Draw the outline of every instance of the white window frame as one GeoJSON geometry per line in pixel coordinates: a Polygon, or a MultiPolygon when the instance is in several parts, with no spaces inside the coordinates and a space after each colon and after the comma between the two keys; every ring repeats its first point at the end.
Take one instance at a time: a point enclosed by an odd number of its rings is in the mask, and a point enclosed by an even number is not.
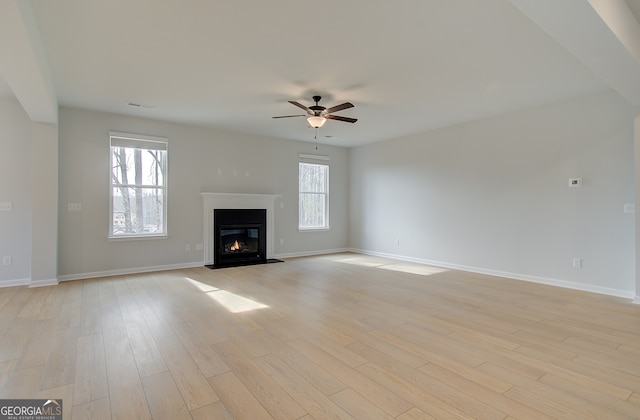
{"type": "Polygon", "coordinates": [[[108,236],[109,240],[154,239],[160,239],[167,238],[168,234],[167,226],[168,176],[168,139],[163,137],[126,133],[113,131],[109,131],[109,138],[110,144],[109,151],[110,155],[109,190],[109,227],[108,236]],[[163,163],[163,181],[162,185],[151,185],[130,183],[125,186],[129,187],[157,188],[162,191],[162,232],[139,232],[127,234],[114,234],[114,187],[118,185],[113,182],[112,172],[114,167],[113,147],[138,148],[144,150],[164,150],[166,153],[166,158],[163,163]]]}
{"type": "Polygon", "coordinates": [[[298,228],[300,232],[322,231],[330,229],[330,190],[329,186],[330,174],[329,156],[304,154],[299,154],[298,173],[298,184],[299,195],[298,206],[299,210],[298,215],[298,228]],[[300,207],[303,196],[309,194],[320,194],[324,195],[324,214],[325,226],[304,226],[301,224],[302,220],[300,207]],[[310,192],[301,190],[300,167],[301,164],[321,165],[326,167],[325,192],[310,192]]]}

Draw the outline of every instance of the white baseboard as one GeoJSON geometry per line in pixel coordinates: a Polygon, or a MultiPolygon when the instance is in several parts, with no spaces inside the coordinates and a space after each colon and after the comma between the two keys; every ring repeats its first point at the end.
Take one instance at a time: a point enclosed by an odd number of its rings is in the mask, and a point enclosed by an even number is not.
{"type": "Polygon", "coordinates": [[[634,298],[632,303],[636,304],[640,304],[640,296],[636,295],[634,298]]]}
{"type": "Polygon", "coordinates": [[[9,287],[20,286],[29,285],[30,283],[30,279],[28,278],[22,278],[24,279],[20,279],[2,280],[0,282],[0,288],[9,287]]]}
{"type": "Polygon", "coordinates": [[[59,276],[58,281],[68,281],[92,278],[115,276],[119,275],[136,274],[150,272],[181,269],[200,267],[204,266],[204,261],[199,262],[165,265],[159,266],[141,267],[135,268],[110,270],[97,272],[93,272],[59,276]]]}
{"type": "Polygon", "coordinates": [[[56,277],[52,279],[31,280],[29,283],[29,288],[39,287],[50,286],[54,286],[59,284],[59,281],[56,277]]]}
{"type": "Polygon", "coordinates": [[[333,249],[314,251],[301,252],[295,253],[277,254],[272,257],[279,259],[283,258],[290,258],[303,257],[321,255],[333,254],[338,253],[351,251],[347,248],[340,248],[338,249],[333,249]]]}
{"type": "Polygon", "coordinates": [[[350,248],[349,251],[362,254],[382,257],[440,267],[469,272],[532,282],[584,291],[630,299],[634,298],[635,293],[628,291],[603,287],[572,282],[561,280],[516,273],[507,272],[449,263],[416,258],[359,249],[350,248]]]}

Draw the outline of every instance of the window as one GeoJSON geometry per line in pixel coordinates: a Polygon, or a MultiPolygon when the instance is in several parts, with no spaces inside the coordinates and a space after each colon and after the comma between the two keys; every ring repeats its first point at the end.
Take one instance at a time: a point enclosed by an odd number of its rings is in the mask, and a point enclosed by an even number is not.
{"type": "Polygon", "coordinates": [[[110,224],[109,238],[115,238],[166,236],[167,160],[168,139],[146,136],[110,132],[111,167],[110,182],[110,224]]]}
{"type": "MultiPolygon", "coordinates": [[[[301,161],[299,164],[299,229],[304,230],[325,229],[329,229],[329,165],[326,163],[311,163],[307,161],[301,161]]],[[[314,156],[315,159],[324,158],[320,156],[314,156]]],[[[324,157],[327,161],[329,157],[324,157]]]]}

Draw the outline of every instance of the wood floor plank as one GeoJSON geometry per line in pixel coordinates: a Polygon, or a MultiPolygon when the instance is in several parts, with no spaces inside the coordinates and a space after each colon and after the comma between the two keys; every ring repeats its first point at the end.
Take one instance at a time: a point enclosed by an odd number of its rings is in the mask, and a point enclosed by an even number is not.
{"type": "Polygon", "coordinates": [[[175,334],[171,326],[163,316],[155,307],[155,305],[149,305],[142,307],[142,313],[148,327],[155,339],[164,338],[162,337],[170,336],[175,334]]]}
{"type": "Polygon", "coordinates": [[[140,376],[144,377],[167,371],[168,369],[155,340],[144,322],[131,322],[125,324],[131,346],[136,362],[140,376]]]}
{"type": "MultiPolygon", "coordinates": [[[[94,335],[102,333],[102,316],[101,309],[98,303],[97,290],[97,285],[95,288],[96,297],[92,298],[95,302],[94,304],[83,303],[80,316],[79,334],[82,336],[87,335],[94,335]]],[[[93,292],[91,292],[90,295],[93,296],[93,292]]]]}
{"type": "MultiPolygon", "coordinates": [[[[304,408],[308,414],[315,418],[351,419],[354,417],[343,410],[331,399],[327,397],[281,360],[272,354],[255,359],[255,363],[259,366],[276,382],[304,408]]],[[[365,405],[371,405],[367,401],[365,405]]]]}
{"type": "Polygon", "coordinates": [[[8,384],[11,378],[14,371],[17,360],[9,360],[11,361],[0,362],[0,398],[6,398],[7,393],[10,392],[11,384],[8,384]]]}
{"type": "Polygon", "coordinates": [[[219,396],[224,405],[231,414],[233,418],[241,419],[270,420],[274,419],[266,410],[255,397],[253,393],[243,384],[233,372],[229,372],[209,378],[208,381],[219,396]]]}
{"type": "Polygon", "coordinates": [[[43,366],[35,366],[20,370],[13,370],[13,371],[3,391],[5,398],[12,399],[24,399],[37,394],[39,390],[38,384],[42,375],[43,366]]]}
{"type": "MultiPolygon", "coordinates": [[[[0,313],[3,313],[4,308],[8,303],[12,301],[13,296],[20,291],[24,289],[23,287],[6,287],[4,288],[0,288],[0,313]]],[[[2,331],[0,328],[0,332],[2,331]]]]}
{"type": "Polygon", "coordinates": [[[505,396],[525,404],[534,406],[536,410],[543,412],[547,415],[555,418],[596,419],[600,418],[605,419],[609,419],[624,418],[621,414],[607,408],[595,405],[581,398],[573,396],[553,387],[549,387],[538,382],[531,381],[527,386],[523,387],[516,385],[506,392],[505,396]]]}
{"type": "Polygon", "coordinates": [[[34,395],[34,398],[43,399],[49,399],[62,400],[62,408],[63,420],[71,420],[72,413],[73,409],[73,384],[68,384],[61,386],[57,387],[40,391],[38,394],[34,395]]]}
{"type": "Polygon", "coordinates": [[[111,411],[111,415],[113,419],[150,419],[151,416],[140,378],[137,369],[134,357],[128,342],[118,342],[114,343],[105,343],[105,356],[111,411]]]}
{"type": "Polygon", "coordinates": [[[457,390],[462,393],[486,404],[504,413],[509,413],[517,418],[530,418],[535,419],[552,418],[526,405],[504,396],[504,392],[508,391],[508,389],[502,392],[497,392],[482,385],[470,380],[457,372],[439,366],[435,363],[430,363],[419,368],[419,370],[457,390]]]}
{"type": "Polygon", "coordinates": [[[97,283],[98,289],[98,296],[101,308],[107,308],[119,305],[118,304],[117,297],[114,284],[114,277],[101,278],[97,283]]]}
{"type": "Polygon", "coordinates": [[[330,397],[332,401],[342,408],[345,412],[349,413],[352,418],[357,419],[375,419],[386,420],[394,418],[360,395],[353,390],[349,388],[335,394],[330,397]]]}
{"type": "Polygon", "coordinates": [[[227,336],[225,326],[228,321],[225,316],[217,315],[192,314],[187,321],[182,320],[178,322],[181,323],[188,324],[190,329],[193,330],[198,331],[201,339],[208,345],[213,345],[224,342],[229,340],[229,337],[227,336]]]}
{"type": "Polygon", "coordinates": [[[80,404],[100,399],[109,395],[104,348],[103,338],[101,334],[82,336],[77,338],[76,362],[74,386],[74,404],[80,404]]]}
{"type": "Polygon", "coordinates": [[[37,318],[40,314],[48,296],[53,286],[49,286],[47,287],[42,287],[34,288],[34,291],[30,294],[29,298],[22,308],[18,315],[18,318],[26,317],[27,318],[35,317],[37,318]]]}
{"type": "Polygon", "coordinates": [[[151,414],[154,420],[171,420],[192,419],[191,415],[175,383],[169,372],[163,372],[142,378],[143,387],[151,414]]]}
{"type": "MultiPolygon", "coordinates": [[[[109,398],[105,397],[97,400],[86,402],[82,404],[74,405],[71,410],[73,419],[81,419],[104,420],[111,419],[110,405],[109,398]]],[[[66,410],[64,404],[62,409],[66,410]]]]}
{"type": "Polygon", "coordinates": [[[188,352],[204,376],[208,378],[222,373],[228,372],[230,369],[213,347],[204,340],[199,331],[190,324],[191,323],[184,323],[174,324],[173,329],[188,352]]]}
{"type": "Polygon", "coordinates": [[[274,380],[243,352],[237,344],[230,341],[216,345],[216,348],[235,375],[254,396],[269,413],[276,418],[299,418],[307,413],[288,393],[276,384],[274,380]]]}
{"type": "Polygon", "coordinates": [[[47,298],[42,307],[39,315],[37,320],[50,319],[56,318],[62,309],[65,296],[68,285],[63,283],[58,285],[54,287],[50,287],[50,292],[47,297],[47,298]]]}
{"type": "Polygon", "coordinates": [[[34,290],[25,287],[17,288],[15,293],[11,294],[10,298],[0,311],[0,335],[5,335],[10,328],[11,328],[19,314],[30,297],[33,291],[34,290]]]}
{"type": "Polygon", "coordinates": [[[125,324],[119,306],[112,306],[101,309],[101,321],[104,341],[106,346],[115,346],[129,343],[129,339],[127,333],[125,324]]]}
{"type": "Polygon", "coordinates": [[[199,368],[177,336],[168,336],[158,340],[158,345],[170,372],[189,410],[194,410],[218,401],[218,397],[199,368]]]}
{"type": "Polygon", "coordinates": [[[81,322],[81,317],[82,307],[80,304],[66,305],[67,298],[71,293],[68,292],[65,296],[62,306],[58,315],[55,330],[66,330],[72,328],[76,328],[80,326],[81,322]]]}
{"type": "Polygon", "coordinates": [[[399,416],[396,417],[397,420],[436,420],[436,418],[415,407],[414,407],[399,416]]]}
{"type": "Polygon", "coordinates": [[[0,342],[0,362],[17,359],[20,357],[26,346],[29,339],[29,334],[25,334],[26,331],[30,331],[38,316],[34,315],[30,317],[23,317],[15,318],[12,324],[4,334],[2,334],[0,342]]]}
{"type": "Polygon", "coordinates": [[[312,360],[306,357],[295,349],[271,335],[266,331],[260,331],[253,333],[260,336],[262,342],[269,348],[271,354],[273,354],[301,376],[309,383],[325,395],[328,396],[345,389],[346,385],[340,381],[329,372],[318,365],[312,360]]]}
{"type": "Polygon", "coordinates": [[[40,385],[41,390],[53,388],[74,383],[76,375],[77,340],[79,331],[78,327],[61,330],[57,330],[53,336],[50,345],[47,359],[43,368],[43,373],[40,385]]]}
{"type": "MultiPolygon", "coordinates": [[[[417,385],[403,377],[385,370],[372,363],[369,363],[363,366],[360,366],[357,370],[371,380],[382,386],[394,389],[394,391],[399,392],[406,401],[408,401],[409,407],[415,406],[438,418],[448,418],[469,419],[477,417],[460,409],[462,402],[456,402],[452,405],[421,385],[417,385]]],[[[495,418],[500,418],[500,413],[494,412],[495,418]]],[[[468,411],[475,411],[471,407],[468,411]]]]}
{"type": "Polygon", "coordinates": [[[434,341],[430,341],[426,338],[411,333],[403,332],[399,326],[390,331],[384,331],[378,330],[374,331],[369,334],[377,339],[402,348],[427,361],[434,361],[442,359],[453,360],[471,367],[475,367],[481,365],[485,360],[472,354],[467,348],[461,349],[451,345],[444,346],[434,341]],[[455,354],[449,354],[448,349],[454,348],[455,354]]]}
{"type": "Polygon", "coordinates": [[[640,414],[638,407],[624,400],[620,400],[598,390],[593,389],[578,383],[561,378],[552,374],[547,374],[538,381],[559,390],[565,393],[579,397],[586,400],[630,418],[638,417],[640,414]]]}
{"type": "Polygon", "coordinates": [[[221,401],[202,407],[191,412],[192,418],[195,420],[233,420],[234,418],[221,401]]]}
{"type": "Polygon", "coordinates": [[[50,345],[53,339],[54,334],[55,320],[51,319],[44,319],[42,320],[36,320],[32,327],[25,331],[31,331],[27,334],[23,334],[28,337],[24,347],[22,350],[15,369],[21,369],[45,364],[47,359],[50,345]]]}
{"type": "Polygon", "coordinates": [[[386,387],[374,382],[357,370],[352,369],[342,361],[318,347],[304,339],[297,339],[289,342],[290,345],[311,360],[326,370],[343,383],[373,403],[391,416],[397,416],[413,406],[402,397],[404,390],[401,389],[392,391],[386,387]]]}

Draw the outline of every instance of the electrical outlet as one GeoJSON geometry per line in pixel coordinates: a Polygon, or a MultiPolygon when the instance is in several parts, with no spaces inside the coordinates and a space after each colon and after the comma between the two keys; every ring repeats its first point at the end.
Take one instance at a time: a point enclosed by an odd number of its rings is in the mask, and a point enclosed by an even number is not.
{"type": "Polygon", "coordinates": [[[185,252],[190,252],[191,250],[191,246],[190,244],[186,244],[185,247],[185,252]]]}
{"type": "Polygon", "coordinates": [[[624,206],[623,210],[625,214],[631,214],[635,212],[635,204],[633,203],[625,203],[624,206]]]}
{"type": "Polygon", "coordinates": [[[12,211],[12,203],[10,202],[4,202],[0,203],[0,211],[12,211]]]}
{"type": "Polygon", "coordinates": [[[195,250],[198,251],[202,251],[203,249],[203,244],[201,243],[197,243],[195,246],[195,250]]]}
{"type": "Polygon", "coordinates": [[[12,264],[12,257],[10,256],[4,256],[2,260],[2,265],[7,266],[12,264]]]}
{"type": "Polygon", "coordinates": [[[573,268],[580,269],[578,268],[582,268],[582,259],[577,257],[574,257],[573,260],[573,268]]]}
{"type": "Polygon", "coordinates": [[[82,207],[81,203],[68,203],[68,211],[71,212],[77,212],[82,211],[82,207]]]}
{"type": "Polygon", "coordinates": [[[280,242],[280,245],[284,245],[285,241],[282,237],[279,242],[280,242]]]}

